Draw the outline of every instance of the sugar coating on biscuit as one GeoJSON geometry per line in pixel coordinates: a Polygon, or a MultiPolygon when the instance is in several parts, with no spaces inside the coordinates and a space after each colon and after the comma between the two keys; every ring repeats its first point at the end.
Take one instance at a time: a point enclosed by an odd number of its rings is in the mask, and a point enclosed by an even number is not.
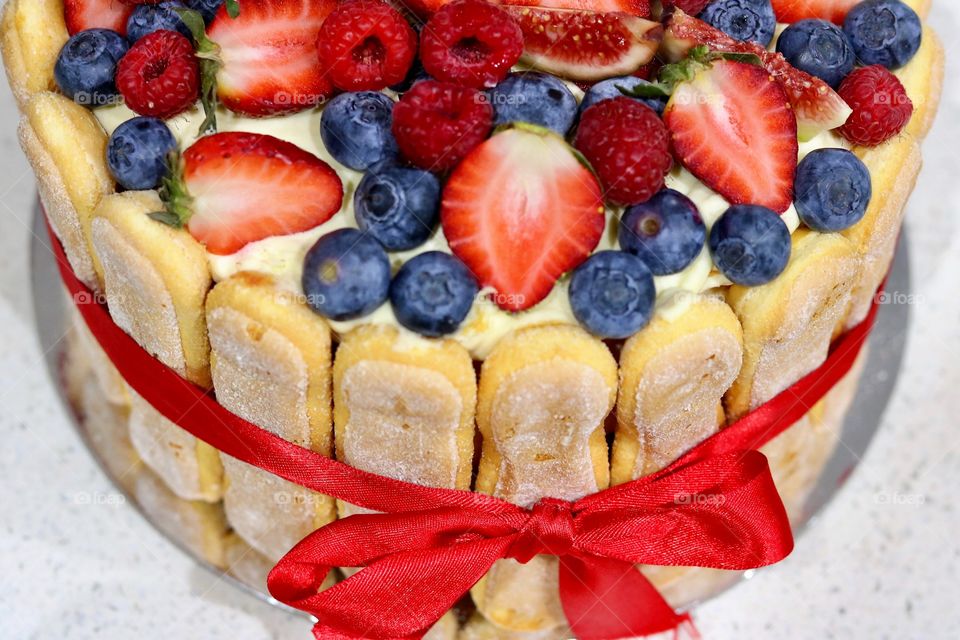
{"type": "Polygon", "coordinates": [[[498,627],[521,632],[543,632],[565,626],[566,620],[559,597],[559,560],[554,556],[535,556],[527,565],[510,559],[497,561],[488,573],[478,591],[475,591],[478,607],[485,617],[498,627]]]}

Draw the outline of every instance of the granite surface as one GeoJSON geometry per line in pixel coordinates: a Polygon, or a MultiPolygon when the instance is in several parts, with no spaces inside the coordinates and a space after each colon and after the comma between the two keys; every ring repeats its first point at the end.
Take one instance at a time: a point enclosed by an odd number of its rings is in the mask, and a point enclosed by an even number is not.
{"type": "MultiPolygon", "coordinates": [[[[705,639],[955,639],[960,622],[960,551],[957,489],[960,485],[960,220],[960,56],[954,35],[960,32],[960,4],[940,0],[931,19],[947,43],[948,74],[940,117],[924,149],[926,164],[908,212],[914,290],[903,302],[914,305],[906,361],[882,428],[868,454],[839,495],[797,542],[794,555],[697,610],[695,619],[705,639]]],[[[0,337],[0,473],[0,639],[187,638],[246,640],[309,638],[309,623],[254,599],[198,567],[156,533],[121,497],[98,469],[71,428],[50,383],[34,333],[28,268],[34,181],[15,140],[16,111],[5,84],[0,82],[0,337]]]]}

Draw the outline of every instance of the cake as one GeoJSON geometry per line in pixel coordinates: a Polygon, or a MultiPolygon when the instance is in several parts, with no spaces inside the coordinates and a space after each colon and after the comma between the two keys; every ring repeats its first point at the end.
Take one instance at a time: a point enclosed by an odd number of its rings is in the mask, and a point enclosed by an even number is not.
{"type": "MultiPolygon", "coordinates": [[[[43,208],[76,276],[106,301],[113,321],[169,369],[214,393],[224,408],[290,441],[372,473],[424,485],[480,491],[529,507],[546,497],[571,500],[656,472],[711,435],[762,405],[822,364],[834,339],[863,321],[887,272],[939,98],[944,51],[935,33],[922,22],[930,3],[923,0],[679,0],[675,2],[547,0],[418,0],[396,7],[378,0],[187,0],[175,4],[114,0],[7,0],[0,28],[5,69],[22,114],[19,139],[35,171],[43,208]]],[[[198,553],[262,588],[265,571],[310,531],[360,511],[222,454],[169,421],[127,385],[81,322],[77,322],[68,360],[70,395],[117,456],[109,466],[151,510],[193,530],[198,553]]],[[[470,620],[445,616],[429,637],[550,638],[569,634],[557,593],[557,558],[539,555],[526,564],[503,559],[473,588],[470,620]]],[[[790,518],[802,521],[805,501],[835,446],[863,367],[857,367],[798,423],[764,448],[790,518]]],[[[647,575],[675,607],[701,600],[735,577],[730,571],[648,566],[647,575]]]]}

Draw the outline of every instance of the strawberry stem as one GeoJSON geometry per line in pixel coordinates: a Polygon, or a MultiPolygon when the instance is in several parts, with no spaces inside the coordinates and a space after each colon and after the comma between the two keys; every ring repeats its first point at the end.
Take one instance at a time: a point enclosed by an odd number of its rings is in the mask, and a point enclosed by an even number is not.
{"type": "Polygon", "coordinates": [[[219,55],[220,49],[218,45],[207,37],[203,18],[197,11],[186,9],[174,9],[191,32],[195,43],[195,55],[199,59],[201,79],[200,96],[205,115],[205,119],[201,124],[199,132],[201,136],[217,131],[216,111],[218,103],[216,80],[216,76],[222,65],[219,55]]]}
{"type": "Polygon", "coordinates": [[[645,85],[641,84],[633,88],[617,87],[625,96],[639,98],[669,98],[678,84],[691,81],[702,70],[711,66],[714,61],[724,60],[759,66],[763,65],[760,57],[752,53],[726,52],[713,51],[707,45],[700,45],[692,48],[684,59],[676,63],[667,65],[662,68],[657,82],[645,85]]]}
{"type": "Polygon", "coordinates": [[[239,0],[226,0],[226,7],[227,13],[230,18],[236,19],[240,13],[240,9],[239,0]]]}
{"type": "Polygon", "coordinates": [[[183,180],[183,160],[179,151],[175,150],[167,157],[168,171],[162,181],[159,190],[159,194],[164,204],[164,211],[150,212],[148,216],[152,219],[175,228],[181,228],[188,222],[192,215],[192,199],[183,180]]]}

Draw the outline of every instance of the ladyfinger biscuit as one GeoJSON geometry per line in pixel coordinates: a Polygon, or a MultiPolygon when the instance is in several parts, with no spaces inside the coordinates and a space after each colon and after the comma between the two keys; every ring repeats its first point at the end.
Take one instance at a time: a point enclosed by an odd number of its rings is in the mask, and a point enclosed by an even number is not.
{"type": "Polygon", "coordinates": [[[741,366],[743,337],[740,322],[730,308],[722,299],[702,295],[679,298],[681,310],[657,313],[650,325],[625,343],[620,355],[620,383],[617,406],[617,432],[613,447],[611,470],[611,484],[620,484],[660,470],[689,449],[719,430],[725,420],[721,400],[738,374],[741,366]]]}
{"type": "Polygon", "coordinates": [[[825,360],[835,328],[848,307],[852,289],[860,269],[861,258],[854,244],[839,234],[822,234],[801,228],[793,234],[791,258],[784,272],[772,282],[757,287],[731,286],[727,293],[727,300],[741,321],[744,337],[744,357],[741,372],[724,398],[728,419],[734,420],[769,400],[812,371],[825,360]]]}
{"type": "Polygon", "coordinates": [[[573,636],[565,624],[553,629],[549,629],[545,631],[527,632],[513,631],[500,628],[489,621],[479,612],[475,612],[465,624],[456,637],[460,640],[567,640],[573,636]]]}
{"type": "Polygon", "coordinates": [[[63,0],[9,0],[3,8],[3,13],[0,19],[0,48],[9,83],[16,100],[22,109],[34,93],[55,89],[54,66],[60,50],[68,39],[69,35],[65,24],[63,0]]]}
{"type": "Polygon", "coordinates": [[[925,26],[922,36],[922,44],[914,58],[906,65],[895,72],[900,79],[914,106],[914,113],[908,126],[906,132],[921,140],[926,136],[933,124],[938,108],[942,90],[945,56],[942,41],[933,29],[925,26]]]}
{"type": "MultiPolygon", "coordinates": [[[[528,507],[545,497],[574,500],[609,486],[609,463],[603,422],[615,403],[618,382],[616,363],[605,345],[575,326],[540,326],[517,331],[501,341],[483,364],[480,381],[477,421],[484,441],[476,489],[528,507]]],[[[525,565],[512,560],[499,560],[471,592],[478,608],[495,626],[514,631],[546,631],[563,625],[565,620],[558,596],[558,560],[550,556],[537,556],[525,565]]]]}
{"type": "MultiPolygon", "coordinates": [[[[476,388],[476,376],[470,356],[459,344],[448,340],[430,340],[400,333],[393,327],[366,325],[347,333],[339,344],[334,363],[334,414],[337,456],[339,460],[362,470],[421,485],[469,489],[472,474],[476,388]]],[[[356,512],[354,506],[341,504],[341,515],[356,512]]]]}
{"type": "Polygon", "coordinates": [[[78,312],[73,312],[71,325],[76,334],[77,349],[81,351],[89,362],[89,369],[100,389],[101,393],[107,401],[118,406],[128,407],[130,402],[126,384],[113,363],[105,353],[78,312]]]}
{"type": "Polygon", "coordinates": [[[424,634],[422,640],[457,640],[459,629],[459,624],[456,615],[452,612],[447,612],[439,621],[424,634]]]}
{"type": "Polygon", "coordinates": [[[210,387],[209,346],[204,311],[204,301],[212,282],[204,249],[184,230],[178,230],[153,220],[146,214],[163,209],[156,191],[122,193],[105,197],[94,212],[91,228],[94,250],[102,266],[107,303],[115,323],[164,364],[194,383],[206,387],[210,387]]]}
{"type": "Polygon", "coordinates": [[[25,105],[19,128],[20,142],[37,178],[39,194],[52,228],[62,243],[71,267],[84,284],[96,291],[102,291],[100,268],[91,248],[91,221],[94,210],[104,196],[114,192],[115,186],[105,161],[107,137],[90,111],[59,94],[44,91],[36,94],[25,105]]]}
{"type": "MultiPolygon", "coordinates": [[[[269,278],[251,273],[241,273],[217,285],[208,296],[206,312],[211,348],[211,369],[217,400],[232,412],[296,444],[328,456],[332,449],[331,386],[331,336],[327,323],[294,296],[278,289],[269,278]]],[[[310,532],[336,519],[334,499],[316,493],[223,454],[225,481],[224,505],[229,523],[254,548],[274,563],[310,532]]]]}

